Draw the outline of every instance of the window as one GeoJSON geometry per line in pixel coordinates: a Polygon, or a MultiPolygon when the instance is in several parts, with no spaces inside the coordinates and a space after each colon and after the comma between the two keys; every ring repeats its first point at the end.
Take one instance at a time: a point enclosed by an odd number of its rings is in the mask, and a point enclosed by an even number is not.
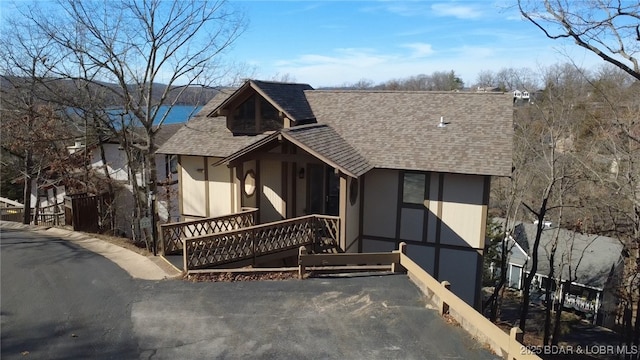
{"type": "Polygon", "coordinates": [[[425,194],[426,176],[425,174],[417,173],[411,173],[407,172],[409,173],[404,173],[403,190],[403,202],[411,204],[423,204],[426,198],[425,194]]]}
{"type": "Polygon", "coordinates": [[[178,159],[177,155],[166,155],[165,158],[165,169],[167,178],[170,174],[177,174],[178,170],[178,159]]]}
{"type": "Polygon", "coordinates": [[[249,197],[253,195],[255,192],[256,187],[256,183],[255,174],[253,170],[248,170],[245,175],[244,180],[244,191],[245,195],[249,197]]]}
{"type": "Polygon", "coordinates": [[[178,159],[177,155],[171,155],[170,157],[169,166],[169,170],[171,174],[176,174],[178,171],[177,167],[178,163],[178,159]]]}
{"type": "Polygon", "coordinates": [[[261,109],[260,126],[260,131],[269,131],[278,130],[282,128],[282,120],[280,120],[278,112],[270,103],[263,98],[261,98],[260,111],[261,109]]]}
{"type": "Polygon", "coordinates": [[[233,116],[229,118],[231,123],[230,130],[235,133],[240,134],[254,134],[266,131],[280,130],[283,126],[278,110],[274,107],[265,99],[253,93],[245,102],[236,108],[233,116]]]}
{"type": "Polygon", "coordinates": [[[236,109],[236,112],[233,118],[231,131],[235,133],[256,133],[255,118],[255,95],[252,95],[243,103],[236,109]]]}

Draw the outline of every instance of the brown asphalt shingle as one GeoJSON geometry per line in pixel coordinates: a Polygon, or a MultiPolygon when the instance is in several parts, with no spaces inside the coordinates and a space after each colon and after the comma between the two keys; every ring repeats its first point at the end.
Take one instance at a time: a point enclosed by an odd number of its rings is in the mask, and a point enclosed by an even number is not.
{"type": "Polygon", "coordinates": [[[309,152],[336,167],[337,167],[353,176],[358,177],[372,168],[368,161],[361,155],[333,129],[329,126],[321,124],[306,125],[294,127],[282,130],[283,136],[298,145],[308,149],[309,152]]]}
{"type": "Polygon", "coordinates": [[[513,110],[512,97],[505,94],[477,93],[382,91],[306,91],[305,93],[318,122],[329,125],[367,159],[374,167],[383,168],[510,176],[512,163],[512,124],[513,110]],[[437,128],[441,115],[448,124],[445,128],[437,128]]]}
{"type": "Polygon", "coordinates": [[[266,136],[265,135],[247,136],[235,136],[226,128],[226,117],[206,117],[212,111],[230,95],[233,90],[222,90],[208,103],[190,120],[179,129],[176,134],[167,141],[159,148],[158,153],[184,155],[225,157],[239,150],[253,142],[266,136]]]}
{"type": "MultiPolygon", "coordinates": [[[[328,127],[308,127],[298,132],[295,127],[282,132],[311,148],[315,152],[359,174],[373,167],[384,168],[489,175],[510,176],[512,163],[513,107],[511,94],[459,92],[355,91],[336,91],[308,90],[303,92],[317,122],[328,127]],[[437,126],[442,115],[448,124],[444,129],[437,126]]],[[[192,119],[161,147],[158,152],[187,155],[226,157],[267,136],[266,134],[254,136],[234,136],[226,127],[225,117],[205,117],[233,93],[232,89],[221,92],[192,119]]],[[[254,81],[254,85],[263,86],[262,92],[285,102],[288,97],[280,93],[288,87],[277,86],[267,82],[254,81]]],[[[298,104],[298,96],[294,105],[280,104],[281,108],[292,106],[297,109],[299,120],[310,115],[298,104]]],[[[308,88],[304,83],[289,87],[295,92],[308,88]]]]}

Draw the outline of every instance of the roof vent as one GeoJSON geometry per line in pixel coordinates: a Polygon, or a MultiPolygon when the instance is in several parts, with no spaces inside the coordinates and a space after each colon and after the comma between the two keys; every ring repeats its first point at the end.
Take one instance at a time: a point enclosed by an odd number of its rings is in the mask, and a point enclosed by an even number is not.
{"type": "Polygon", "coordinates": [[[444,121],[444,117],[442,115],[440,118],[440,121],[438,125],[436,126],[439,128],[444,128],[449,124],[444,121]]]}

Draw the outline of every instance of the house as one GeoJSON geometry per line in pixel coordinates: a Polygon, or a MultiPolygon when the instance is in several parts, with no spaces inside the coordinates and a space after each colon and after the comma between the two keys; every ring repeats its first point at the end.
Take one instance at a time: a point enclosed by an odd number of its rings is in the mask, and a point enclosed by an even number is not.
{"type": "MultiPolygon", "coordinates": [[[[132,236],[133,203],[132,186],[130,182],[131,176],[136,176],[139,185],[146,182],[144,171],[132,174],[128,166],[126,155],[119,141],[110,138],[104,140],[101,148],[95,144],[89,147],[89,166],[97,176],[104,177],[105,168],[115,187],[115,200],[116,218],[114,222],[116,231],[127,236],[132,236]],[[106,165],[103,160],[102,150],[103,148],[106,165]]],[[[177,210],[177,158],[173,156],[158,153],[154,154],[157,171],[157,179],[159,184],[158,205],[160,221],[165,222],[178,219],[177,210]]],[[[67,190],[64,185],[58,184],[54,181],[46,181],[38,186],[32,186],[31,203],[33,208],[38,206],[42,209],[63,206],[65,196],[72,192],[67,190]]],[[[183,124],[165,124],[158,131],[155,138],[156,146],[160,146],[181,128],[183,124]]],[[[74,145],[66,147],[70,154],[81,157],[86,145],[80,141],[76,141],[74,145]]],[[[84,178],[84,170],[78,169],[76,177],[82,182],[84,178]]]]}
{"type": "Polygon", "coordinates": [[[478,306],[480,301],[481,272],[490,181],[492,175],[509,176],[511,172],[513,103],[511,94],[495,93],[313,90],[310,85],[249,80],[238,88],[222,91],[157,151],[178,156],[179,209],[183,221],[238,212],[244,207],[258,207],[258,223],[265,223],[312,214],[336,215],[340,217],[339,247],[346,252],[390,251],[403,241],[408,244],[408,254],[437,279],[448,280],[456,294],[470,304],[478,306]]]}
{"type": "MultiPolygon", "coordinates": [[[[623,256],[624,245],[617,239],[598,235],[577,233],[569,230],[554,227],[549,223],[545,222],[538,248],[538,265],[533,284],[535,294],[542,295],[547,287],[556,292],[556,300],[565,297],[565,308],[584,314],[592,319],[594,323],[610,327],[614,324],[617,305],[615,291],[621,277],[624,265],[623,256]],[[571,281],[570,290],[563,285],[556,289],[556,281],[549,281],[551,248],[557,237],[557,246],[553,263],[555,280],[571,281]]],[[[531,272],[532,264],[530,254],[536,235],[537,225],[532,223],[518,223],[508,238],[511,243],[507,271],[507,285],[515,289],[522,289],[525,275],[531,272]]]]}

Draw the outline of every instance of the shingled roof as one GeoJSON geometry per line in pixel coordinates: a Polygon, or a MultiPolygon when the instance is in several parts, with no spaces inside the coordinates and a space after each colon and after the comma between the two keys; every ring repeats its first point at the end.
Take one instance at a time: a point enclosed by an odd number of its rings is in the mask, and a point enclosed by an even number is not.
{"type": "Polygon", "coordinates": [[[503,94],[408,91],[320,91],[304,92],[319,123],[328,124],[376,167],[382,168],[510,176],[512,163],[512,125],[513,111],[512,96],[503,94]],[[438,127],[440,117],[444,117],[446,127],[438,127]]]}
{"type": "Polygon", "coordinates": [[[245,136],[235,136],[226,128],[226,117],[206,117],[209,113],[227,99],[234,89],[222,90],[191,119],[186,123],[168,140],[158,149],[157,153],[199,156],[206,156],[225,157],[266,136],[267,135],[245,136]]]}
{"type": "Polygon", "coordinates": [[[511,94],[408,91],[359,91],[349,90],[335,91],[313,90],[306,84],[291,84],[249,80],[238,90],[230,89],[222,91],[161,148],[158,152],[187,155],[227,157],[268,135],[235,136],[227,129],[225,117],[210,117],[244,89],[251,87],[296,121],[312,121],[329,126],[322,127],[311,126],[297,132],[298,126],[283,131],[294,141],[299,141],[317,154],[349,168],[349,172],[357,173],[373,167],[382,168],[489,175],[510,176],[512,163],[513,107],[511,94]],[[438,127],[441,116],[447,126],[438,127]]]}
{"type": "MultiPolygon", "coordinates": [[[[548,274],[550,269],[549,258],[549,251],[557,233],[558,239],[554,264],[556,277],[561,275],[563,279],[569,279],[569,271],[570,269],[577,283],[603,289],[609,280],[612,269],[619,265],[622,260],[622,252],[624,247],[618,239],[604,236],[578,233],[566,229],[552,228],[545,228],[542,232],[540,243],[538,247],[539,258],[537,272],[539,274],[548,274]],[[571,270],[567,265],[571,258],[571,270]]],[[[537,225],[530,223],[519,223],[515,227],[513,236],[518,243],[529,249],[533,244],[536,235],[537,225]]],[[[527,262],[527,270],[531,270],[532,262],[527,262]]]]}
{"type": "Polygon", "coordinates": [[[333,129],[327,125],[319,124],[305,125],[282,130],[284,137],[306,151],[319,158],[326,163],[336,168],[353,177],[358,177],[373,168],[371,164],[333,129]]]}
{"type": "Polygon", "coordinates": [[[296,121],[298,124],[311,122],[315,119],[313,113],[304,95],[304,91],[313,89],[310,85],[297,83],[267,82],[269,81],[248,80],[238,89],[214,109],[209,115],[213,115],[216,110],[223,108],[238,95],[244,92],[248,87],[253,89],[272,104],[277,109],[285,114],[290,119],[296,121]]]}

